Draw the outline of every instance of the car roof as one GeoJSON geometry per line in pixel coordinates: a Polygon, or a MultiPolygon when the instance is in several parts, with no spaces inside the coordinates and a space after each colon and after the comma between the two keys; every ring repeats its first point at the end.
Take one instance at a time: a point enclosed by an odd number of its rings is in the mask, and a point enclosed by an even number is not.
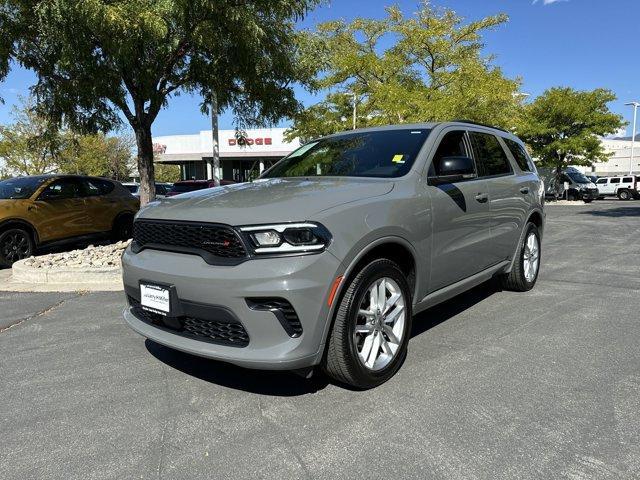
{"type": "Polygon", "coordinates": [[[175,182],[174,185],[178,184],[181,185],[185,185],[194,184],[194,185],[214,182],[214,180],[180,180],[182,181],[175,182]]]}
{"type": "Polygon", "coordinates": [[[360,128],[356,129],[339,132],[316,139],[337,137],[343,135],[347,135],[351,133],[362,132],[371,132],[395,130],[416,129],[433,129],[437,127],[443,128],[450,126],[463,128],[476,127],[483,129],[491,130],[502,137],[508,138],[520,142],[522,141],[514,134],[499,127],[495,127],[467,120],[454,120],[455,121],[399,124],[360,128]]]}

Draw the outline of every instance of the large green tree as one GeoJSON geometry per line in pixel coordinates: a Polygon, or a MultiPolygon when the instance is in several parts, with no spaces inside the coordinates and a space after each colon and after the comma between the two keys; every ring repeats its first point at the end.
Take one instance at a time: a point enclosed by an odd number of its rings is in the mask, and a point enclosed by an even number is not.
{"type": "Polygon", "coordinates": [[[406,17],[398,7],[388,7],[386,19],[359,18],[350,23],[335,21],[320,24],[315,32],[305,32],[300,41],[302,56],[315,75],[313,86],[315,90],[328,92],[324,100],[301,111],[296,117],[289,136],[299,136],[304,139],[351,127],[354,96],[357,106],[357,125],[361,126],[441,120],[466,119],[512,128],[523,98],[518,94],[519,80],[506,78],[490,56],[484,56],[482,37],[485,32],[507,22],[506,15],[498,15],[467,23],[452,10],[434,7],[429,1],[423,1],[415,14],[406,17]]]}
{"type": "Polygon", "coordinates": [[[0,126],[0,158],[5,175],[31,175],[53,173],[64,173],[83,174],[108,177],[120,180],[128,178],[131,171],[133,143],[129,137],[107,136],[101,133],[93,134],[81,134],[67,130],[59,130],[49,119],[38,114],[32,98],[22,99],[21,105],[13,108],[13,123],[0,126]]]}
{"type": "Polygon", "coordinates": [[[136,136],[138,168],[141,180],[141,202],[145,203],[154,197],[154,172],[151,127],[158,114],[173,95],[186,91],[198,94],[204,99],[203,112],[214,96],[220,109],[231,108],[239,123],[245,125],[270,123],[294,112],[298,106],[291,87],[292,82],[305,79],[306,73],[297,60],[294,23],[316,4],[315,0],[1,0],[0,30],[11,37],[11,43],[3,49],[21,64],[37,73],[38,81],[32,90],[38,99],[41,112],[57,122],[81,132],[110,131],[124,118],[131,126],[136,136]]]}
{"type": "Polygon", "coordinates": [[[606,161],[610,156],[602,146],[601,137],[616,132],[624,123],[622,117],[611,112],[608,107],[608,103],[615,100],[616,96],[611,91],[604,89],[597,89],[590,91],[580,91],[565,87],[550,88],[525,107],[517,133],[529,146],[539,165],[552,168],[558,173],[570,165],[592,166],[594,162],[606,161]]]}
{"type": "Polygon", "coordinates": [[[53,128],[49,120],[37,114],[33,109],[33,104],[30,99],[26,99],[21,107],[14,107],[12,114],[13,123],[0,126],[0,157],[3,161],[5,174],[24,175],[32,175],[52,173],[57,171],[60,151],[63,147],[63,139],[56,128],[53,128]]]}
{"type": "Polygon", "coordinates": [[[58,155],[58,172],[63,173],[80,174],[106,177],[121,181],[127,180],[131,176],[132,156],[132,142],[128,137],[107,136],[102,133],[81,135],[66,131],[63,135],[63,147],[58,155]]]}

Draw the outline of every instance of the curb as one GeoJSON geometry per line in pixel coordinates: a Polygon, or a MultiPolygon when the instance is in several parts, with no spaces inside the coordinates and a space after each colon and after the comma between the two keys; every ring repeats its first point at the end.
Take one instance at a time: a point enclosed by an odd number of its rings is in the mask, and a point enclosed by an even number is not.
{"type": "Polygon", "coordinates": [[[72,289],[94,291],[110,291],[122,289],[122,273],[120,267],[100,268],[60,268],[50,269],[36,268],[25,265],[23,259],[13,264],[10,277],[7,283],[24,290],[32,286],[35,291],[44,288],[54,290],[65,290],[72,289]]]}

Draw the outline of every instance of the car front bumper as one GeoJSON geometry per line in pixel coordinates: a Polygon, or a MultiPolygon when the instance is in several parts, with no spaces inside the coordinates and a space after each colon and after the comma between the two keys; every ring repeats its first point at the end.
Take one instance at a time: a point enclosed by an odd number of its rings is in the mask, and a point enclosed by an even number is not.
{"type": "Polygon", "coordinates": [[[205,263],[199,256],[152,250],[144,250],[134,255],[128,247],[122,258],[124,287],[130,304],[124,309],[124,319],[136,332],[158,343],[184,352],[228,362],[248,368],[283,370],[300,369],[318,364],[322,356],[329,315],[328,297],[334,279],[341,274],[341,263],[329,252],[311,255],[293,257],[254,259],[235,266],[215,266],[205,263]],[[248,344],[242,347],[191,338],[180,332],[158,327],[142,319],[139,311],[131,307],[139,298],[140,282],[172,287],[180,302],[197,305],[212,312],[226,310],[241,323],[248,336],[248,344]],[[302,327],[301,336],[293,337],[286,331],[274,312],[250,308],[247,298],[279,298],[288,301],[295,311],[302,327]]]}

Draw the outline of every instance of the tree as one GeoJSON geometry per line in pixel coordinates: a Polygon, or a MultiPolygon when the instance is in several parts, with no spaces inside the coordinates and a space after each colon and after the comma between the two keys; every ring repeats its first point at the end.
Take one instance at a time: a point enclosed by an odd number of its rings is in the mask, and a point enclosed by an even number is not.
{"type": "Polygon", "coordinates": [[[61,131],[46,118],[37,112],[33,98],[23,99],[21,106],[14,107],[13,113],[14,123],[0,127],[0,159],[4,160],[3,171],[8,175],[32,175],[54,173],[82,174],[107,177],[119,180],[127,178],[131,170],[133,144],[130,139],[122,137],[108,137],[101,133],[84,135],[67,130],[61,131]]]}
{"type": "Polygon", "coordinates": [[[306,79],[306,73],[297,62],[294,21],[302,17],[319,0],[160,0],[3,0],[1,10],[9,14],[0,17],[0,31],[6,32],[12,40],[9,54],[24,66],[37,72],[38,80],[33,89],[42,112],[58,123],[80,132],[108,131],[118,125],[122,115],[133,129],[136,138],[138,168],[141,180],[141,204],[154,197],[154,172],[151,127],[158,114],[171,98],[182,91],[199,93],[203,99],[202,109],[205,113],[214,94],[220,109],[230,108],[242,125],[271,123],[294,112],[298,106],[291,87],[293,81],[306,79]]]}
{"type": "Polygon", "coordinates": [[[604,136],[616,132],[624,123],[622,117],[611,112],[607,104],[617,98],[612,92],[605,89],[596,89],[592,91],[578,91],[571,88],[554,87],[548,90],[525,107],[521,122],[517,130],[518,135],[528,144],[541,166],[553,168],[557,175],[569,165],[591,166],[595,162],[607,161],[609,154],[605,152],[600,139],[604,136]]]}
{"type": "Polygon", "coordinates": [[[177,165],[168,164],[164,163],[156,163],[155,167],[156,169],[156,181],[166,183],[174,183],[180,180],[180,167],[177,165]]]}
{"type": "Polygon", "coordinates": [[[63,141],[56,128],[52,128],[51,123],[32,109],[33,103],[29,100],[23,100],[23,108],[14,107],[12,114],[15,123],[0,127],[0,158],[4,160],[4,172],[19,175],[32,175],[52,173],[56,171],[58,166],[59,153],[62,147],[63,141]]]}
{"type": "Polygon", "coordinates": [[[129,178],[131,173],[132,153],[132,141],[124,137],[108,137],[101,133],[95,134],[81,135],[65,131],[63,147],[58,156],[58,172],[63,173],[81,174],[106,177],[121,181],[129,178]]]}
{"type": "Polygon", "coordinates": [[[385,19],[357,19],[350,23],[335,21],[320,24],[315,32],[306,32],[299,41],[303,59],[313,69],[314,79],[312,86],[316,91],[329,90],[324,100],[301,111],[295,118],[289,137],[299,136],[306,139],[350,127],[353,97],[357,100],[357,126],[459,119],[463,118],[510,128],[520,108],[522,97],[517,95],[520,81],[506,78],[498,67],[492,64],[493,58],[482,56],[482,34],[508,21],[506,15],[498,15],[467,23],[452,10],[435,8],[427,1],[423,1],[416,15],[405,17],[398,7],[389,7],[385,19]]]}

